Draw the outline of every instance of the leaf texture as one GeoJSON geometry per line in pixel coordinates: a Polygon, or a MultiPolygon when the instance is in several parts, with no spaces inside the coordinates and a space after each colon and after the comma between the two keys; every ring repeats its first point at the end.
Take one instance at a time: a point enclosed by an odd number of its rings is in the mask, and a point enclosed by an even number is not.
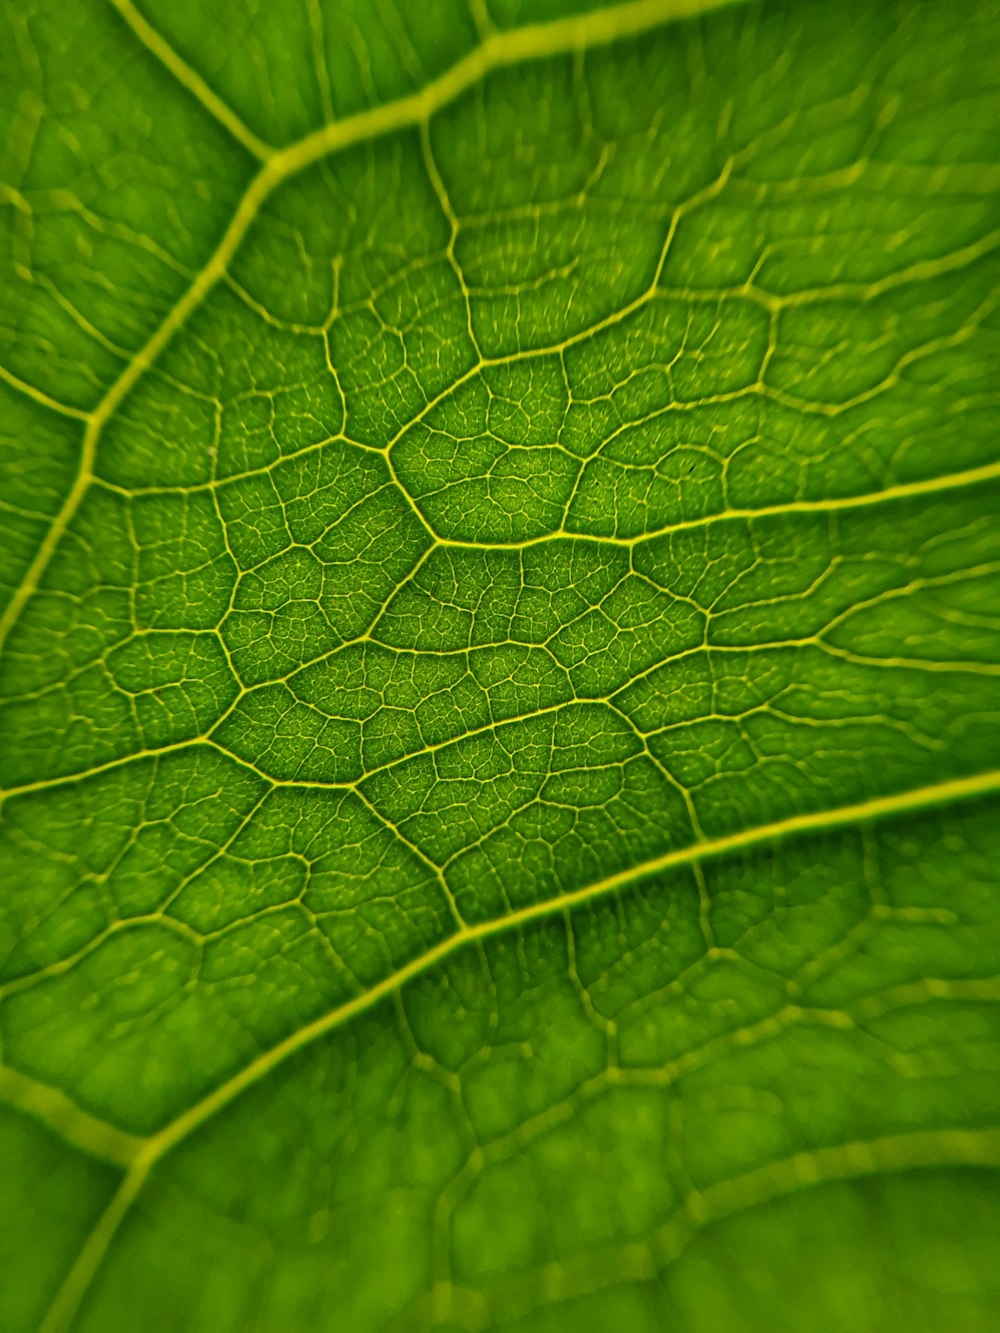
{"type": "Polygon", "coordinates": [[[617,1330],[983,1333],[996,1306],[1000,913],[997,902],[1000,701],[1000,455],[997,448],[998,36],[996,4],[527,0],[80,1],[13,0],[1,13],[0,508],[0,874],[0,1328],[17,1333],[243,1333],[617,1330]]]}

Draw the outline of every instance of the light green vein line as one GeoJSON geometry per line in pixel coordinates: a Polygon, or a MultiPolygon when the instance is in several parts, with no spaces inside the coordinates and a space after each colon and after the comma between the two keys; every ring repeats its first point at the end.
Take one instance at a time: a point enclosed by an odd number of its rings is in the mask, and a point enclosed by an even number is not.
{"type": "Polygon", "coordinates": [[[39,1333],[62,1333],[70,1327],[76,1312],[120,1225],[142,1188],[149,1170],[149,1166],[133,1166],[125,1175],[118,1189],[85,1242],[39,1328],[39,1333]]]}
{"type": "Polygon", "coordinates": [[[98,442],[108,420],[185,321],[220,280],[265,201],[281,183],[331,153],[386,134],[420,124],[477,83],[495,68],[603,45],[669,21],[729,4],[736,0],[636,0],[631,4],[492,36],[420,92],[353,115],[319,129],[286,148],[270,154],[245,191],[224,234],[211,257],[144,346],[133,357],[89,417],[77,476],[24,578],[0,617],[0,648],[41,579],[58,544],[75,515],[92,481],[98,442]]]}
{"type": "Polygon", "coordinates": [[[634,0],[630,3],[581,15],[492,34],[483,43],[418,92],[323,127],[276,154],[272,160],[279,166],[283,178],[300,171],[325,155],[362,141],[378,137],[393,131],[422,124],[493,71],[505,67],[597,47],[650,30],[664,23],[735,4],[741,0],[634,0]]]}
{"type": "Polygon", "coordinates": [[[117,1191],[73,1263],[38,1333],[66,1333],[117,1231],[156,1163],[223,1109],[292,1056],[374,1005],[470,942],[480,941],[607,895],[654,874],[800,834],[829,831],[1000,792],[999,770],[869,800],[836,809],[794,816],[770,824],[713,839],[654,858],[571,893],[459,931],[356,998],[332,1010],[280,1042],[158,1132],[141,1141],[117,1191]]]}
{"type": "Polygon", "coordinates": [[[365,1011],[466,946],[599,899],[649,877],[797,835],[826,832],[984,796],[1000,793],[1000,769],[821,811],[792,816],[771,823],[691,844],[622,870],[572,892],[523,907],[513,913],[460,929],[369,989],[288,1036],[156,1133],[145,1137],[132,1135],[87,1113],[59,1091],[0,1065],[0,1097],[33,1114],[56,1132],[100,1158],[122,1164],[151,1166],[220,1110],[301,1049],[365,1011]]]}
{"type": "MultiPolygon", "coordinates": [[[[139,763],[186,750],[205,743],[205,736],[196,736],[154,748],[144,748],[68,774],[60,774],[5,788],[0,785],[0,807],[9,799],[66,786],[114,771],[135,763],[139,763]]],[[[273,780],[264,778],[273,785],[273,780]]],[[[240,762],[237,756],[230,756],[240,762]]]]}
{"type": "Polygon", "coordinates": [[[909,1132],[835,1144],[795,1153],[725,1181],[721,1181],[689,1196],[679,1217],[661,1230],[656,1239],[661,1263],[674,1260],[697,1229],[719,1218],[760,1206],[772,1200],[818,1184],[880,1173],[935,1167],[939,1164],[1000,1167],[1000,1129],[945,1129],[909,1132]]]}
{"type": "MultiPolygon", "coordinates": [[[[726,519],[753,519],[800,513],[819,513],[863,508],[921,496],[931,496],[1000,479],[1000,461],[959,472],[890,485],[878,490],[814,500],[793,501],[757,508],[727,510],[713,516],[716,521],[726,519]]],[[[696,519],[677,525],[686,529],[704,525],[709,519],[696,519]]]]}
{"type": "Polygon", "coordinates": [[[19,393],[29,398],[49,410],[65,416],[79,420],[88,420],[88,413],[83,410],[60,402],[52,398],[40,389],[20,378],[4,366],[0,364],[0,379],[6,382],[19,393]]]}
{"type": "Polygon", "coordinates": [[[0,1065],[0,1100],[41,1121],[62,1138],[93,1157],[123,1166],[129,1166],[144,1146],[144,1140],[90,1114],[59,1090],[29,1077],[8,1066],[0,1065]]]}
{"type": "Polygon", "coordinates": [[[112,4],[140,42],[166,69],[237,141],[260,161],[266,161],[274,152],[273,146],[260,139],[209,86],[198,72],[192,68],[148,21],[130,0],[111,0],[112,4]]]}
{"type": "Polygon", "coordinates": [[[449,937],[367,991],[315,1020],[263,1054],[212,1093],[148,1139],[140,1159],[153,1161],[164,1155],[218,1111],[298,1051],[365,1010],[472,941],[479,941],[605,896],[649,876],[799,834],[829,831],[888,817],[1000,792],[1000,769],[971,777],[947,781],[834,809],[794,816],[678,849],[616,873],[573,892],[519,909],[507,916],[474,925],[449,937]]]}
{"type": "Polygon", "coordinates": [[[271,167],[264,167],[257,175],[244,195],[229,226],[212,257],[142,349],[136,354],[90,416],[84,438],[77,476],[18,590],[12,597],[0,621],[0,649],[28,599],[36,588],[57,546],[76,513],[91,483],[98,443],[104,427],[130,391],[192,312],[219,280],[264,200],[279,180],[271,167]]]}
{"type": "Polygon", "coordinates": [[[924,496],[931,497],[1000,479],[1000,461],[958,472],[889,485],[878,490],[807,500],[790,501],[755,507],[735,507],[718,510],[696,518],[679,520],[631,537],[606,536],[563,527],[546,534],[516,542],[486,543],[434,536],[438,547],[490,550],[520,550],[563,539],[626,548],[633,548],[661,537],[733,521],[747,522],[791,515],[821,514],[867,508],[924,496]]]}
{"type": "MultiPolygon", "coordinates": [[[[953,1129],[945,1128],[846,1141],[795,1153],[688,1195],[673,1217],[655,1232],[650,1241],[634,1241],[591,1252],[562,1266],[558,1296],[565,1301],[632,1279],[650,1279],[666,1265],[675,1262],[693,1238],[708,1225],[821,1184],[883,1174],[947,1166],[1000,1167],[1000,1131],[992,1129],[953,1129]]],[[[551,1299],[551,1273],[543,1268],[519,1275],[500,1285],[494,1297],[499,1318],[510,1319],[551,1299]]]]}

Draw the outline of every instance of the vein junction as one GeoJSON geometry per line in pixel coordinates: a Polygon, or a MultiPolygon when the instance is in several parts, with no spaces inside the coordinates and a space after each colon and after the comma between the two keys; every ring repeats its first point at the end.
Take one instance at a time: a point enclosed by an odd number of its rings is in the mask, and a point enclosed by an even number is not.
{"type": "MultiPolygon", "coordinates": [[[[958,976],[943,941],[968,923],[939,890],[905,891],[906,830],[932,825],[966,855],[980,845],[965,825],[997,788],[997,463],[989,337],[996,314],[994,168],[968,152],[938,166],[922,120],[892,35],[858,26],[860,76],[794,80],[772,106],[724,60],[770,35],[773,20],[651,0],[503,31],[477,6],[473,47],[396,99],[334,117],[319,5],[310,8],[325,123],[282,146],[266,141],[128,0],[115,0],[127,42],[144,47],[185,107],[212,122],[239,166],[213,254],[199,266],[167,239],[63,191],[30,187],[36,103],[26,97],[14,146],[24,159],[0,198],[12,217],[17,271],[46,315],[70,393],[15,348],[0,387],[40,439],[73,442],[58,483],[21,486],[3,503],[31,539],[2,614],[3,852],[14,888],[0,984],[4,1042],[0,1097],[124,1176],[51,1306],[45,1333],[65,1329],[154,1165],[265,1091],[269,1074],[391,1009],[408,1079],[437,1081],[465,1145],[435,1204],[432,1304],[472,1326],[486,1316],[454,1271],[455,1219],[490,1172],[619,1093],[659,1097],[748,1050],[793,1049],[804,1029],[861,1052],[901,1085],[932,1078],[951,1056],[896,1031],[897,1014],[946,1002],[962,1013],[997,999],[979,964],[958,976]],[[530,1038],[498,1037],[512,991],[564,987],[587,1054],[572,1079],[500,1129],[471,1092],[502,1055],[543,1070],[530,1038]],[[71,220],[96,272],[105,245],[163,278],[155,319],[118,328],[90,287],[42,260],[48,215],[71,220]],[[412,1014],[433,979],[462,998],[456,1030],[483,1010],[478,1051],[449,1064],[412,1014]],[[867,949],[915,938],[942,964],[882,985],[860,981],[867,949]],[[721,979],[747,1011],[673,1049],[665,1035],[721,979]],[[655,937],[658,952],[626,1005],[614,986],[655,937]],[[811,898],[819,845],[844,862],[811,898]],[[530,949],[543,938],[559,953],[558,980],[548,976],[530,949]],[[812,954],[795,932],[806,910],[821,938],[812,954]],[[649,91],[636,120],[622,89],[649,91]],[[935,225],[917,225],[913,198],[925,199],[935,225]],[[499,983],[511,948],[519,983],[499,983]],[[152,1045],[149,1078],[132,1079],[152,1045]]],[[[648,1247],[610,1247],[594,1272],[657,1271],[705,1221],[818,1180],[936,1161],[996,1162],[994,1131],[951,1127],[874,1133],[862,1114],[844,1141],[783,1147],[760,1165],[699,1185],[683,1148],[669,1167],[678,1191],[648,1247]]],[[[795,20],[780,41],[786,73],[824,44],[795,20]]],[[[585,1278],[569,1259],[557,1269],[567,1292],[585,1278]]],[[[420,65],[399,29],[399,59],[420,65]]]]}

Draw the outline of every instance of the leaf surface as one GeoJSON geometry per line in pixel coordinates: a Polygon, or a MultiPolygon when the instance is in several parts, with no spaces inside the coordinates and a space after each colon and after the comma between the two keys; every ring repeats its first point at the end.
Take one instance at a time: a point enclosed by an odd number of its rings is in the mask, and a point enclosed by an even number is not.
{"type": "Polygon", "coordinates": [[[18,0],[2,12],[0,379],[4,552],[0,568],[0,1210],[0,1329],[57,1332],[297,1333],[301,1330],[806,1330],[985,1329],[996,1303],[998,1039],[997,795],[1000,790],[1000,461],[997,449],[998,44],[995,6],[802,0],[746,6],[683,0],[478,0],[50,5],[18,0]]]}

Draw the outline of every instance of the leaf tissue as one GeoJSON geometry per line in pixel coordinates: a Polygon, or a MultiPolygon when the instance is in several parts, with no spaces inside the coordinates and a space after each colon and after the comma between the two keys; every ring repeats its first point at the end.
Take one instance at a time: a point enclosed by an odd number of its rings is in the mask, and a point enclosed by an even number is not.
{"type": "Polygon", "coordinates": [[[897,1333],[986,1333],[998,1305],[1000,1069],[1000,384],[1000,27],[995,0],[624,0],[8,0],[0,13],[0,1323],[3,1333],[897,1333]]]}

